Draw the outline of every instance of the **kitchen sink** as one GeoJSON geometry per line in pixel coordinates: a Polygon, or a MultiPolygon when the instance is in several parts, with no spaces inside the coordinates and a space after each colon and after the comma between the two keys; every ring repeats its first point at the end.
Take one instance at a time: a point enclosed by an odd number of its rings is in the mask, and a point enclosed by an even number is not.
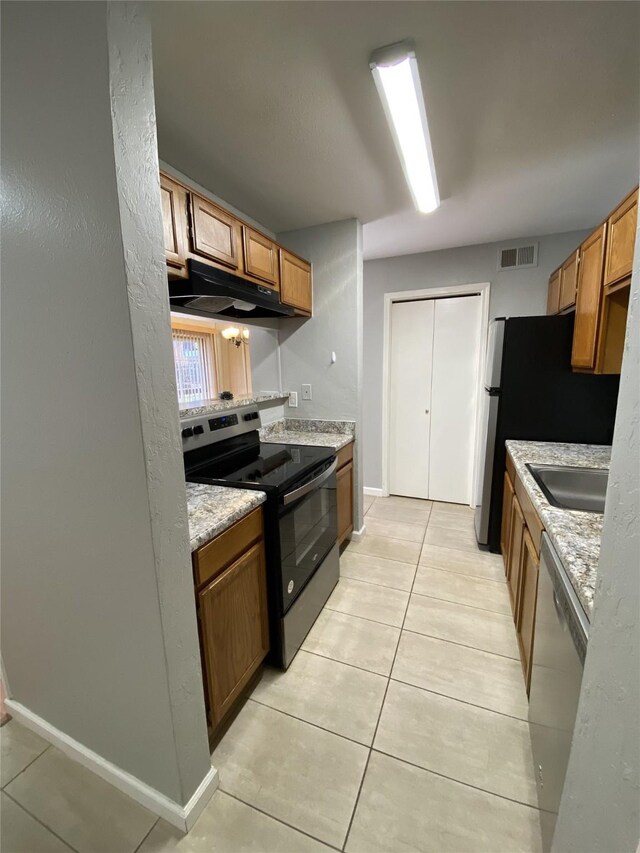
{"type": "Polygon", "coordinates": [[[603,513],[609,472],[605,469],[574,467],[537,464],[526,464],[529,470],[551,505],[559,508],[603,513]]]}

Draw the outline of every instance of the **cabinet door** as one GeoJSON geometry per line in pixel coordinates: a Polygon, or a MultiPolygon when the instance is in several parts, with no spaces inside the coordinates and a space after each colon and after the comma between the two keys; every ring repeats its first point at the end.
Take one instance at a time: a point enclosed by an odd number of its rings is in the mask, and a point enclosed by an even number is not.
{"type": "Polygon", "coordinates": [[[503,493],[502,519],[501,528],[501,550],[503,557],[505,569],[507,575],[509,552],[510,532],[511,524],[512,502],[514,494],[514,487],[508,474],[505,470],[503,493]]]}
{"type": "Polygon", "coordinates": [[[524,516],[515,493],[512,500],[512,507],[510,523],[508,573],[507,578],[514,620],[517,626],[519,613],[518,612],[523,547],[525,527],[524,516]]]}
{"type": "Polygon", "coordinates": [[[184,188],[164,174],[160,172],[160,181],[164,245],[166,260],[169,267],[186,274],[186,246],[187,242],[186,205],[187,194],[184,188]]]}
{"type": "Polygon", "coordinates": [[[525,530],[522,560],[522,571],[519,622],[518,627],[520,648],[527,692],[529,691],[533,648],[537,597],[539,562],[529,533],[525,530]]]}
{"type": "Polygon", "coordinates": [[[265,563],[263,541],[252,547],[202,591],[198,594],[201,630],[212,726],[217,726],[263,660],[269,650],[265,563]]]}
{"type": "Polygon", "coordinates": [[[283,249],[280,249],[280,295],[283,302],[309,314],[312,312],[312,291],[311,268],[309,263],[295,256],[283,249]]]}
{"type": "Polygon", "coordinates": [[[557,314],[559,309],[561,276],[561,269],[557,269],[550,277],[548,287],[547,315],[553,315],[557,314]]]}
{"type": "Polygon", "coordinates": [[[608,233],[604,280],[605,286],[614,283],[632,274],[632,269],[637,223],[638,192],[636,188],[616,210],[610,217],[608,221],[608,233]]]}
{"type": "Polygon", "coordinates": [[[277,288],[279,279],[278,264],[278,252],[276,244],[268,238],[247,226],[243,226],[244,266],[245,273],[260,280],[269,286],[277,288]]]}
{"type": "Polygon", "coordinates": [[[353,529],[353,463],[349,462],[337,472],[336,479],[337,520],[338,534],[338,542],[340,545],[353,529]]]}
{"type": "Polygon", "coordinates": [[[580,247],[580,259],[572,356],[571,362],[573,367],[590,370],[595,367],[596,361],[597,343],[602,302],[602,289],[606,224],[602,224],[580,247]]]}
{"type": "Polygon", "coordinates": [[[240,224],[233,216],[209,201],[191,192],[190,197],[191,227],[191,250],[193,254],[212,260],[224,266],[234,270],[239,270],[239,244],[240,224]]]}
{"type": "Polygon", "coordinates": [[[576,250],[561,267],[560,290],[559,311],[567,309],[575,303],[576,297],[579,256],[579,250],[576,250]]]}

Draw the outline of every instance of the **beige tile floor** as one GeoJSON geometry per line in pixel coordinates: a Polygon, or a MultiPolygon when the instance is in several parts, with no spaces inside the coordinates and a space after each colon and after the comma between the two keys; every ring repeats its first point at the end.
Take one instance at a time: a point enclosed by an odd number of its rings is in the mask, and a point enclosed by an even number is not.
{"type": "Polygon", "coordinates": [[[212,756],[220,774],[220,787],[187,837],[181,834],[13,721],[0,730],[2,751],[1,848],[6,853],[44,853],[69,850],[138,853],[313,853],[333,849],[356,853],[425,851],[535,853],[540,850],[539,824],[527,722],[527,703],[500,558],[479,552],[474,544],[471,511],[464,507],[393,497],[365,500],[367,535],[342,553],[340,581],[287,673],[269,670],[212,756]]]}

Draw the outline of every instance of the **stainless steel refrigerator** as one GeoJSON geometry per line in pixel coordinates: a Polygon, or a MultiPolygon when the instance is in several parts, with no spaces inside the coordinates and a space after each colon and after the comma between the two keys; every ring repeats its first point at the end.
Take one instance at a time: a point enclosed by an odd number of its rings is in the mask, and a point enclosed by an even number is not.
{"type": "Polygon", "coordinates": [[[484,460],[481,469],[480,495],[475,517],[476,538],[479,544],[499,553],[504,472],[506,460],[505,441],[509,439],[598,444],[611,444],[620,376],[582,374],[571,371],[571,361],[574,315],[569,315],[499,318],[491,322],[488,335],[484,384],[483,414],[484,460]]]}

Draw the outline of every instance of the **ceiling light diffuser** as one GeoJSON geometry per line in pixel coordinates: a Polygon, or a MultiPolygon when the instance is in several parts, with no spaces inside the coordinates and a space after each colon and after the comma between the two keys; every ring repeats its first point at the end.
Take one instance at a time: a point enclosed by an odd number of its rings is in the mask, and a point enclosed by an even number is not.
{"type": "Polygon", "coordinates": [[[415,52],[411,42],[403,41],[374,51],[370,59],[370,67],[373,75],[416,208],[423,213],[431,212],[440,206],[440,201],[426,113],[415,52]]]}

